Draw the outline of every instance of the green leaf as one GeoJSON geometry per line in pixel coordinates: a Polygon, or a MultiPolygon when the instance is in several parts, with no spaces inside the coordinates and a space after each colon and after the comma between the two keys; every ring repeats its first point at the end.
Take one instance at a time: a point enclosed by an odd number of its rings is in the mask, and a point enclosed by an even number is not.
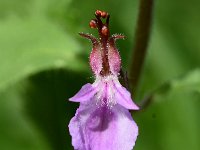
{"type": "MultiPolygon", "coordinates": [[[[68,84],[70,81],[74,83],[74,81],[81,83],[79,80],[72,78],[74,72],[80,73],[86,70],[86,62],[81,58],[82,53],[80,44],[76,38],[77,32],[68,31],[77,27],[71,25],[67,17],[63,18],[65,11],[61,11],[59,14],[53,12],[60,7],[57,3],[57,1],[45,1],[31,0],[26,2],[16,1],[14,4],[9,2],[0,2],[0,9],[1,14],[0,17],[0,105],[0,149],[11,150],[40,150],[63,149],[68,149],[71,145],[71,140],[67,129],[67,125],[69,120],[75,112],[75,107],[71,107],[71,103],[66,106],[66,101],[71,95],[69,91],[74,89],[73,86],[68,84]],[[46,77],[46,74],[52,74],[48,72],[44,73],[43,70],[52,70],[55,69],[64,69],[68,71],[62,79],[61,75],[57,76],[46,77]],[[59,81],[66,86],[59,85],[55,86],[55,80],[59,81]],[[60,24],[64,22],[67,24],[68,29],[64,27],[60,24]],[[55,19],[58,14],[64,20],[55,19]],[[30,77],[36,76],[34,79],[26,80],[30,77]],[[43,71],[43,75],[38,74],[43,71]],[[35,78],[41,77],[40,80],[35,78]],[[71,113],[71,115],[67,114],[66,112],[71,113]],[[63,82],[65,78],[67,82],[63,82]],[[54,96],[58,94],[60,96],[54,96]],[[43,110],[45,105],[45,111],[43,110]]],[[[70,1],[64,1],[61,3],[67,5],[70,1]]],[[[67,8],[67,7],[62,6],[63,10],[67,8]]],[[[75,84],[73,85],[77,86],[80,84],[75,84]]]]}
{"type": "Polygon", "coordinates": [[[196,92],[200,94],[200,69],[196,69],[196,70],[190,72],[183,77],[179,79],[172,81],[172,88],[173,88],[180,91],[185,92],[185,91],[196,92]]]}
{"type": "Polygon", "coordinates": [[[184,92],[191,93],[200,94],[200,77],[199,79],[200,73],[200,69],[198,68],[196,69],[191,71],[181,76],[177,77],[176,78],[166,82],[152,92],[153,95],[156,96],[160,95],[162,96],[171,92],[172,92],[176,91],[177,93],[180,92],[186,93],[184,92]]]}
{"type": "Polygon", "coordinates": [[[69,135],[68,126],[70,120],[74,115],[79,103],[73,103],[68,101],[68,98],[72,96],[76,93],[83,84],[90,81],[87,74],[73,73],[69,71],[62,69],[56,69],[49,71],[44,71],[28,78],[28,79],[21,82],[0,93],[0,129],[1,133],[0,138],[0,147],[9,150],[15,149],[18,150],[35,150],[33,149],[44,150],[57,149],[61,150],[68,149],[68,150],[73,149],[71,143],[71,136],[69,135]],[[12,145],[7,143],[14,141],[12,145]]]}
{"type": "Polygon", "coordinates": [[[19,150],[51,150],[50,146],[45,137],[41,133],[36,125],[31,121],[29,117],[25,115],[24,111],[22,98],[20,94],[22,89],[22,86],[23,85],[19,84],[14,86],[10,86],[9,90],[1,91],[0,94],[0,133],[1,131],[0,138],[0,149],[9,150],[14,150],[12,149],[19,150]]]}
{"type": "Polygon", "coordinates": [[[199,132],[200,132],[199,128],[200,124],[199,116],[200,110],[199,108],[200,104],[200,69],[198,68],[194,70],[180,77],[180,76],[167,82],[158,88],[153,92],[153,99],[151,104],[141,113],[137,113],[135,116],[140,128],[140,135],[138,140],[138,144],[135,149],[137,150],[148,149],[157,149],[170,150],[185,149],[199,150],[200,146],[198,139],[200,138],[199,132]]]}
{"type": "Polygon", "coordinates": [[[71,70],[80,70],[84,69],[85,62],[84,64],[79,57],[78,59],[78,54],[80,54],[80,46],[74,37],[63,30],[57,25],[50,22],[45,18],[29,18],[25,20],[11,16],[0,23],[0,35],[4,35],[0,37],[0,73],[0,89],[6,87],[10,84],[12,84],[21,79],[42,70],[46,70],[52,68],[67,68],[71,70]]]}
{"type": "Polygon", "coordinates": [[[195,150],[199,150],[200,146],[198,138],[200,138],[199,132],[200,132],[199,128],[200,124],[199,117],[200,110],[199,109],[200,103],[199,98],[200,100],[200,94],[194,94],[190,92],[180,92],[182,91],[177,92],[176,90],[171,90],[171,91],[162,95],[155,97],[155,103],[153,103],[145,110],[141,113],[139,113],[134,116],[139,127],[140,131],[140,135],[139,135],[135,149],[138,150],[146,149],[150,149],[175,150],[180,149],[185,150],[190,149],[195,150]]]}

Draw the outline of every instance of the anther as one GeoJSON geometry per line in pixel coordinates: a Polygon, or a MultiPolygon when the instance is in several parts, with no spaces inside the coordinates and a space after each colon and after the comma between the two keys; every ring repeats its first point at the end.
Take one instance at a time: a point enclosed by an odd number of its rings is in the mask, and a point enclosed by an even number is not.
{"type": "Polygon", "coordinates": [[[107,13],[103,11],[102,13],[101,11],[101,16],[102,18],[106,18],[108,14],[109,13],[107,13]]]}
{"type": "Polygon", "coordinates": [[[90,28],[97,28],[97,24],[96,20],[92,19],[89,24],[90,28]]]}
{"type": "Polygon", "coordinates": [[[104,11],[98,10],[96,10],[95,15],[99,17],[106,18],[108,15],[108,13],[104,11]]]}
{"type": "Polygon", "coordinates": [[[107,36],[109,32],[108,27],[107,26],[103,26],[101,30],[101,33],[105,36],[107,36]]]}
{"type": "Polygon", "coordinates": [[[101,12],[103,11],[97,10],[96,9],[95,15],[100,17],[101,16],[101,12]]]}

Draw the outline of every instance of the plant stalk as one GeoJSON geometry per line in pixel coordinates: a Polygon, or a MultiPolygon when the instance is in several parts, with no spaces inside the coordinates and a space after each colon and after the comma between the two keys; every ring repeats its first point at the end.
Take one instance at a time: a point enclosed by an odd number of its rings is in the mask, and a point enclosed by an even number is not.
{"type": "Polygon", "coordinates": [[[139,12],[136,29],[135,35],[135,39],[132,57],[131,56],[132,60],[130,70],[130,82],[133,90],[136,91],[137,91],[139,81],[141,74],[141,73],[145,59],[145,58],[147,51],[149,40],[150,35],[151,31],[152,18],[153,10],[154,0],[140,0],[139,12]]]}

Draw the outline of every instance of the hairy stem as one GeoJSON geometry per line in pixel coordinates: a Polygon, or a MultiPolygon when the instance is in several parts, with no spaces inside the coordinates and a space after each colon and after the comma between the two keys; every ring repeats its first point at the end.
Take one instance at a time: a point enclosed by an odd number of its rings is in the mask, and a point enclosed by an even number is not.
{"type": "Polygon", "coordinates": [[[136,30],[135,37],[135,46],[133,50],[133,54],[132,59],[130,70],[130,81],[131,85],[135,92],[137,89],[138,84],[140,77],[140,76],[144,62],[149,40],[151,28],[152,18],[153,6],[154,0],[140,0],[139,12],[136,30]]]}

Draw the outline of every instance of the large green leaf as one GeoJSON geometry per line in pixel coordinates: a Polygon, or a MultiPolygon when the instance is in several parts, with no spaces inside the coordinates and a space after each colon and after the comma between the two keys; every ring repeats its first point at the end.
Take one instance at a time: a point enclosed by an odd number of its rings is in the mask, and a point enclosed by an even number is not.
{"type": "MultiPolygon", "coordinates": [[[[18,0],[16,3],[0,2],[1,6],[0,25],[0,104],[0,128],[1,132],[0,139],[0,149],[11,150],[31,150],[66,149],[70,144],[69,134],[67,131],[67,117],[69,122],[71,116],[65,115],[68,110],[66,111],[65,107],[66,101],[69,96],[69,92],[63,92],[65,91],[69,91],[70,85],[66,84],[71,80],[69,77],[73,75],[72,71],[80,72],[84,70],[86,62],[82,60],[81,55],[82,53],[80,44],[76,38],[77,33],[69,31],[60,24],[59,19],[54,19],[57,14],[53,12],[60,7],[62,7],[57,5],[56,1],[42,1],[33,0],[24,2],[18,0]],[[27,78],[45,70],[51,70],[56,68],[58,69],[62,68],[68,70],[68,72],[64,78],[69,80],[64,83],[60,76],[53,77],[49,80],[45,82],[45,75],[40,81],[36,80],[27,82],[27,78]],[[62,110],[54,112],[54,104],[58,102],[56,97],[54,95],[59,88],[61,93],[56,94],[64,95],[59,100],[61,102],[57,110],[62,110]],[[51,92],[50,91],[52,80],[56,82],[56,78],[68,87],[56,86],[53,84],[51,92]],[[43,111],[43,105],[47,103],[45,114],[43,111]],[[57,118],[60,114],[62,117],[58,119],[57,118]],[[46,95],[44,89],[44,83],[45,85],[46,95]],[[21,6],[20,2],[24,3],[21,6]],[[52,7],[51,11],[48,10],[52,7]],[[26,6],[32,6],[30,8],[26,6]]],[[[66,7],[69,1],[63,1],[66,7]]],[[[71,109],[71,105],[67,105],[69,109],[71,109]]],[[[70,27],[70,22],[66,27],[70,27]]],[[[70,29],[77,28],[72,26],[70,29]]],[[[60,15],[65,12],[64,10],[60,15]]]]}
{"type": "Polygon", "coordinates": [[[80,53],[80,45],[76,42],[75,38],[63,30],[57,25],[50,22],[45,18],[30,18],[25,20],[12,16],[0,23],[0,35],[5,35],[0,37],[0,49],[1,53],[0,58],[0,84],[0,88],[6,87],[8,85],[41,70],[53,68],[65,67],[69,69],[83,69],[84,63],[79,59],[77,54],[80,53]]]}

